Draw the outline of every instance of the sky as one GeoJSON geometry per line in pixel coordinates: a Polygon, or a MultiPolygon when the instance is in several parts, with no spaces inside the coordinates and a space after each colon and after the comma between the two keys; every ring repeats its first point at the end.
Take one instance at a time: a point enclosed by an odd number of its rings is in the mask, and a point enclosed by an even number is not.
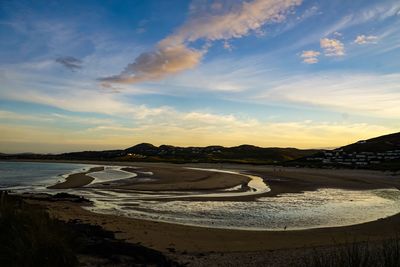
{"type": "Polygon", "coordinates": [[[229,145],[250,144],[266,147],[332,148],[364,139],[400,131],[400,0],[344,0],[326,1],[304,0],[196,0],[56,1],[2,0],[0,4],[0,152],[7,153],[31,152],[52,153],[87,150],[120,149],[144,142],[184,146],[229,145]]]}

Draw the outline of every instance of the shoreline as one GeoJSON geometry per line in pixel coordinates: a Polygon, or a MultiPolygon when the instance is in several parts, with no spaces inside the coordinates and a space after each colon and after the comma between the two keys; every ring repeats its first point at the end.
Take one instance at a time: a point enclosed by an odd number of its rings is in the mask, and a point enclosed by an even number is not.
{"type": "Polygon", "coordinates": [[[66,222],[76,220],[80,222],[99,226],[114,233],[118,239],[125,240],[129,243],[138,244],[160,251],[181,261],[185,259],[190,255],[202,255],[201,260],[207,261],[210,256],[225,260],[233,255],[262,254],[258,257],[263,257],[264,253],[280,253],[284,251],[293,251],[298,250],[303,251],[316,248],[342,245],[351,242],[377,242],[388,239],[400,234],[400,214],[370,222],[350,226],[310,229],[306,230],[272,231],[237,230],[200,227],[130,218],[121,216],[95,213],[82,208],[80,204],[63,201],[49,202],[45,200],[27,200],[29,203],[43,205],[49,212],[51,216],[66,222]]]}
{"type": "Polygon", "coordinates": [[[49,189],[66,189],[79,188],[85,186],[89,184],[93,181],[96,180],[92,177],[86,175],[90,173],[104,170],[104,167],[93,167],[88,170],[89,171],[83,172],[70,174],[65,180],[65,181],[46,187],[49,189]]]}
{"type": "MultiPolygon", "coordinates": [[[[222,200],[237,200],[244,201],[261,197],[276,197],[282,194],[310,191],[327,188],[336,188],[352,190],[364,190],[388,188],[396,188],[400,190],[400,176],[389,176],[384,173],[372,171],[350,171],[351,180],[348,173],[344,177],[342,172],[334,174],[331,173],[324,179],[329,181],[320,180],[327,170],[321,169],[301,169],[285,168],[279,167],[279,171],[274,168],[268,167],[261,169],[258,165],[257,168],[249,169],[241,173],[258,175],[263,178],[270,187],[271,191],[256,195],[232,197],[228,196],[223,199],[215,197],[189,197],[184,200],[200,200],[205,201],[222,200]],[[334,184],[332,181],[332,176],[342,177],[334,184]],[[355,173],[362,174],[362,178],[354,176],[355,173]],[[316,181],[315,172],[319,173],[318,181],[316,181]],[[315,175],[310,176],[310,170],[315,175]]],[[[47,187],[50,189],[61,189],[78,188],[88,184],[95,179],[85,174],[102,170],[105,168],[97,166],[91,168],[85,172],[70,174],[63,182],[47,187]]],[[[131,169],[131,171],[135,170],[147,172],[149,169],[153,171],[150,167],[160,167],[166,169],[162,171],[160,176],[176,175],[176,166],[168,164],[145,164],[141,166],[135,163],[130,164],[141,168],[137,169],[131,169]]],[[[143,184],[130,183],[132,184],[108,188],[112,190],[124,189],[127,190],[134,190],[143,184]]],[[[216,177],[204,176],[200,175],[187,182],[208,181],[216,177]]],[[[230,231],[269,231],[264,230],[220,228],[211,228],[230,231]]],[[[148,190],[157,191],[153,186],[160,187],[160,183],[149,184],[144,185],[148,190]]],[[[179,165],[180,169],[185,170],[184,175],[193,175],[192,170],[182,167],[188,167],[179,165]]],[[[183,177],[177,177],[166,186],[176,187],[176,181],[183,177]]],[[[208,186],[207,191],[220,189],[213,184],[208,186]]],[[[298,231],[307,231],[321,228],[307,229],[289,230],[285,232],[298,231]]],[[[107,165],[119,165],[130,166],[123,163],[112,162],[107,165]]],[[[178,224],[182,226],[208,228],[205,226],[201,226],[178,224]]],[[[209,174],[214,172],[208,171],[195,170],[196,172],[209,174]]],[[[94,164],[94,162],[86,161],[81,161],[78,163],[94,164]]],[[[228,169],[237,171],[236,166],[229,166],[228,169]]],[[[151,222],[156,222],[173,224],[175,223],[151,220],[151,222]]],[[[198,164],[197,167],[207,168],[211,167],[198,164]]],[[[344,228],[353,226],[337,226],[337,228],[344,228]]],[[[170,201],[176,199],[172,197],[165,201],[170,201]]],[[[135,218],[126,217],[129,219],[146,220],[135,218]]],[[[161,183],[161,187],[167,185],[161,183]]],[[[399,213],[390,217],[400,215],[399,213]]],[[[228,177],[222,177],[223,180],[228,177]]],[[[91,187],[93,190],[97,187],[91,187]]],[[[243,177],[239,175],[233,175],[236,176],[243,177]]]]}
{"type": "Polygon", "coordinates": [[[80,221],[103,226],[107,229],[117,233],[118,237],[135,243],[140,242],[165,251],[161,246],[167,243],[168,239],[162,239],[159,235],[167,236],[174,238],[176,249],[189,251],[193,249],[204,252],[211,251],[221,252],[232,251],[254,251],[275,249],[300,248],[306,246],[321,246],[331,244],[334,238],[336,244],[344,243],[350,240],[364,241],[371,240],[381,240],[391,236],[395,233],[400,234],[400,213],[392,216],[364,223],[347,226],[319,228],[296,230],[248,230],[215,228],[194,226],[134,218],[116,215],[96,213],[83,208],[81,203],[73,203],[69,201],[49,201],[45,199],[33,199],[29,196],[27,202],[46,206],[50,214],[62,220],[67,221],[79,218],[80,221]],[[162,242],[152,244],[148,243],[155,233],[157,239],[162,242]],[[140,233],[130,227],[143,229],[145,236],[136,234],[140,233]],[[195,235],[197,244],[187,244],[193,241],[195,235]],[[206,242],[211,240],[211,235],[215,238],[211,244],[206,242]],[[175,230],[170,232],[161,231],[161,229],[175,230]],[[228,245],[224,243],[236,240],[228,245]],[[242,246],[245,242],[249,246],[242,246]]]}
{"type": "MultiPolygon", "coordinates": [[[[140,244],[160,251],[183,263],[190,262],[197,266],[209,266],[216,263],[226,266],[245,257],[252,257],[261,263],[268,262],[270,257],[285,258],[287,254],[296,254],[322,247],[333,247],[351,242],[378,241],[400,235],[400,213],[389,217],[355,225],[336,227],[281,231],[239,230],[192,226],[112,215],[95,213],[83,208],[83,205],[66,201],[51,201],[44,199],[30,199],[26,197],[27,202],[44,206],[53,217],[65,221],[77,221],[99,226],[114,233],[118,239],[122,239],[134,244],[140,244]]],[[[223,169],[228,169],[256,175],[263,178],[272,190],[256,197],[270,197],[288,193],[310,191],[326,188],[334,188],[358,190],[365,190],[383,188],[395,188],[400,189],[400,176],[376,171],[336,170],[287,168],[270,166],[259,166],[225,165],[223,169]]],[[[148,164],[117,162],[96,162],[95,164],[110,165],[136,166],[145,169],[170,167],[168,173],[177,168],[187,167],[189,165],[175,165],[155,163],[148,164]]],[[[190,166],[205,168],[217,168],[221,165],[199,164],[190,166]]],[[[250,200],[254,197],[238,197],[240,201],[250,200]]],[[[65,163],[79,163],[94,164],[90,161],[65,163]]],[[[286,266],[283,262],[278,266],[286,266]]],[[[247,265],[242,261],[241,266],[247,265]]],[[[210,198],[203,201],[214,200],[210,198]]]]}
{"type": "MultiPolygon", "coordinates": [[[[4,162],[30,162],[43,163],[61,163],[82,164],[112,166],[135,167],[139,167],[145,169],[149,167],[155,168],[159,167],[176,168],[190,167],[229,170],[240,172],[244,174],[255,175],[262,177],[267,184],[271,187],[271,191],[261,196],[275,196],[286,193],[300,193],[306,191],[314,191],[318,189],[328,188],[361,190],[374,189],[380,189],[393,187],[400,190],[400,173],[396,173],[372,170],[340,169],[297,168],[293,167],[286,167],[270,165],[228,164],[201,163],[181,164],[142,162],[99,161],[81,160],[1,160],[4,162]]],[[[240,199],[246,200],[245,197],[240,199]]]]}

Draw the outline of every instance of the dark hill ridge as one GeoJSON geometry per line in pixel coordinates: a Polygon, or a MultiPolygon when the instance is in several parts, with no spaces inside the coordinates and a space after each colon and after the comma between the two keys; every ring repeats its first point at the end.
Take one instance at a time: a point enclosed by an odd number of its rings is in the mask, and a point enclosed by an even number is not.
{"type": "Polygon", "coordinates": [[[158,148],[155,146],[149,143],[142,143],[131,147],[124,150],[125,151],[129,153],[139,153],[143,151],[143,152],[148,151],[156,151],[158,148]]]}
{"type": "Polygon", "coordinates": [[[368,140],[364,140],[332,150],[321,151],[313,155],[302,158],[286,163],[288,165],[293,165],[315,167],[341,167],[364,168],[383,170],[391,170],[395,171],[400,170],[400,132],[369,139],[368,140]]]}
{"type": "Polygon", "coordinates": [[[148,143],[141,143],[123,150],[91,151],[75,152],[52,155],[35,154],[31,155],[21,154],[8,155],[4,156],[0,155],[0,159],[46,159],[69,160],[89,160],[122,161],[138,161],[161,162],[186,163],[195,162],[204,162],[215,163],[224,162],[239,163],[262,164],[280,163],[288,160],[292,160],[314,154],[321,150],[304,150],[293,148],[265,148],[249,145],[242,145],[234,147],[213,146],[201,147],[182,147],[167,145],[162,145],[158,147],[148,143]]]}
{"type": "Polygon", "coordinates": [[[146,143],[139,144],[124,150],[127,154],[127,157],[146,157],[156,159],[175,160],[179,160],[187,162],[226,162],[269,163],[286,161],[310,155],[319,151],[320,150],[302,150],[294,148],[265,148],[249,145],[244,145],[233,147],[214,146],[200,147],[180,147],[168,145],[162,145],[158,147],[146,143]]]}
{"type": "Polygon", "coordinates": [[[93,151],[89,151],[66,153],[56,155],[32,154],[0,154],[0,159],[15,159],[64,160],[93,160],[116,161],[135,161],[185,163],[205,162],[206,163],[237,163],[260,164],[283,164],[291,166],[330,167],[334,166],[343,167],[370,168],[383,169],[400,170],[400,132],[361,141],[332,150],[325,150],[286,148],[278,148],[276,147],[264,148],[246,144],[233,147],[225,147],[216,145],[203,147],[181,147],[169,145],[154,146],[148,143],[143,143],[121,150],[93,151]]]}
{"type": "Polygon", "coordinates": [[[400,149],[400,132],[386,135],[366,140],[359,141],[355,143],[336,149],[337,150],[342,150],[348,152],[383,152],[400,149]]]}

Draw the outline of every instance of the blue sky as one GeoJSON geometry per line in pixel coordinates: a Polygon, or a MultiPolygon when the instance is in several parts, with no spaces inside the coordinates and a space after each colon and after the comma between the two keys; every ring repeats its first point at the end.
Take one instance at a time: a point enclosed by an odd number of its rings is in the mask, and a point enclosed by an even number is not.
{"type": "Polygon", "coordinates": [[[209,0],[177,1],[8,1],[0,3],[0,152],[58,152],[91,149],[123,148],[142,142],[188,146],[219,144],[229,146],[247,143],[262,146],[312,148],[340,146],[357,140],[398,131],[400,122],[400,1],[364,1],[258,0],[239,1],[209,0]]]}

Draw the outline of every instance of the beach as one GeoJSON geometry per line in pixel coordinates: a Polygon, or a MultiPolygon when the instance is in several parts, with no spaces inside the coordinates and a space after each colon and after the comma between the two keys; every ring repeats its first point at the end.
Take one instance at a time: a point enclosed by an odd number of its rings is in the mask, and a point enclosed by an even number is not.
{"type": "MultiPolygon", "coordinates": [[[[400,233],[400,214],[378,220],[350,226],[301,230],[259,231],[252,231],[199,227],[125,217],[116,215],[95,213],[83,208],[82,204],[72,203],[68,201],[52,201],[29,199],[27,201],[45,206],[53,217],[66,221],[78,220],[81,222],[100,226],[115,233],[117,238],[125,240],[131,243],[138,243],[162,252],[181,263],[189,262],[189,266],[208,266],[212,265],[229,266],[237,261],[242,266],[256,266],[256,263],[267,263],[271,266],[285,266],[281,259],[290,258],[295,259],[316,248],[324,249],[355,241],[380,241],[394,236],[400,233]],[[250,257],[253,261],[246,263],[245,259],[250,257]]],[[[313,191],[323,188],[339,188],[349,190],[366,190],[384,188],[400,188],[400,177],[392,173],[358,170],[345,170],[309,169],[287,168],[270,166],[224,165],[224,168],[231,170],[240,170],[244,173],[258,175],[264,179],[272,191],[263,193],[263,197],[274,197],[287,193],[313,191]]],[[[176,170],[185,167],[218,168],[218,166],[206,164],[180,166],[164,164],[151,164],[135,163],[131,165],[142,168],[143,172],[153,172],[157,179],[156,183],[124,185],[120,188],[131,188],[144,190],[193,189],[214,191],[224,186],[231,186],[243,183],[249,180],[244,176],[202,172],[194,173],[192,169],[176,170]]],[[[242,201],[252,200],[254,196],[238,197],[242,201]]],[[[79,180],[80,176],[73,176],[72,180],[79,180]]]]}
{"type": "Polygon", "coordinates": [[[28,202],[45,206],[51,215],[64,221],[72,221],[76,220],[82,223],[100,226],[106,230],[114,232],[117,238],[131,243],[138,244],[157,250],[182,263],[191,262],[190,266],[210,266],[210,261],[212,266],[228,266],[250,256],[254,258],[251,263],[242,262],[240,266],[253,266],[258,262],[268,262],[272,259],[279,261],[290,260],[287,254],[301,255],[315,248],[327,248],[355,241],[378,241],[393,237],[400,232],[400,214],[376,221],[353,226],[293,231],[246,231],[196,227],[136,219],[112,215],[94,213],[84,209],[78,204],[67,202],[53,202],[30,200],[28,202]]]}

